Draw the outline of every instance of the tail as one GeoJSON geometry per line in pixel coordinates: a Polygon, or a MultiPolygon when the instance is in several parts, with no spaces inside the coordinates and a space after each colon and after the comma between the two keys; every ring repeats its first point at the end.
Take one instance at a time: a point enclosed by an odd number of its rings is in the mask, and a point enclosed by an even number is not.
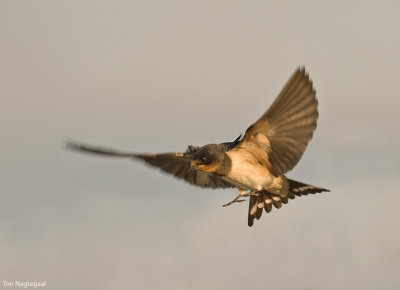
{"type": "Polygon", "coordinates": [[[323,192],[329,192],[330,190],[324,188],[306,184],[291,179],[287,179],[289,186],[288,191],[286,195],[279,195],[271,193],[265,190],[258,192],[258,196],[250,196],[249,204],[248,221],[248,225],[250,228],[253,224],[255,217],[258,221],[262,215],[263,207],[268,214],[272,209],[272,204],[278,209],[282,207],[282,203],[287,204],[289,199],[293,199],[297,196],[301,196],[305,195],[318,193],[323,192]]]}

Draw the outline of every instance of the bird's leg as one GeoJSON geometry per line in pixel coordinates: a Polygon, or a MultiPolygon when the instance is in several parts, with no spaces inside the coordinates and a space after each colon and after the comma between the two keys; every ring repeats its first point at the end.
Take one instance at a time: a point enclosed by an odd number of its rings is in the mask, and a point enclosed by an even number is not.
{"type": "Polygon", "coordinates": [[[241,197],[245,197],[253,195],[258,196],[258,193],[254,191],[252,191],[248,193],[246,193],[246,190],[239,190],[239,195],[234,199],[228,203],[223,205],[223,207],[226,207],[232,204],[238,202],[242,202],[246,200],[244,199],[240,199],[241,197]]]}
{"type": "Polygon", "coordinates": [[[239,191],[239,195],[234,199],[226,204],[223,205],[223,207],[226,207],[236,202],[242,202],[246,200],[242,199],[239,199],[242,197],[246,195],[246,190],[244,190],[240,189],[239,191]]]}
{"type": "Polygon", "coordinates": [[[255,191],[252,191],[247,194],[243,195],[244,197],[251,196],[259,196],[259,193],[255,191]]]}

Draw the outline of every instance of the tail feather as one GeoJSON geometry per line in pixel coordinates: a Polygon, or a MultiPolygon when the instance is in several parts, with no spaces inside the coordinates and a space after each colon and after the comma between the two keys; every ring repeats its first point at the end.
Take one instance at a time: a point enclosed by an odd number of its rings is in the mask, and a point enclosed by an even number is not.
{"type": "Polygon", "coordinates": [[[324,188],[306,184],[304,183],[289,179],[288,178],[289,186],[289,192],[297,196],[312,194],[323,192],[330,192],[330,190],[324,188]]]}
{"type": "Polygon", "coordinates": [[[253,224],[257,207],[257,202],[258,198],[255,196],[250,196],[249,201],[248,221],[248,225],[250,228],[253,224]]]}
{"type": "Polygon", "coordinates": [[[297,196],[301,196],[305,195],[318,193],[323,192],[330,192],[330,190],[324,188],[311,185],[296,181],[295,180],[287,179],[289,183],[288,191],[286,195],[279,195],[271,193],[265,190],[258,192],[259,196],[250,196],[249,205],[248,220],[248,224],[250,228],[254,222],[254,218],[259,219],[262,213],[263,206],[265,210],[268,214],[272,209],[272,204],[278,209],[282,207],[282,204],[287,204],[289,199],[293,199],[297,196]]]}

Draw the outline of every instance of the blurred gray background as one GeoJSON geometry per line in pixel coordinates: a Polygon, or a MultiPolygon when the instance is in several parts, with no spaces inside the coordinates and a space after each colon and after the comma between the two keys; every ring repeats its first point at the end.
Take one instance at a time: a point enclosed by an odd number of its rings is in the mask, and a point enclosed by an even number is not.
{"type": "Polygon", "coordinates": [[[13,1],[0,2],[0,207],[0,281],[47,281],[47,289],[369,289],[400,289],[399,133],[400,49],[400,6],[397,1],[81,1],[13,1]],[[333,192],[299,198],[261,218],[251,229],[247,227],[247,202],[222,209],[222,204],[236,196],[236,190],[202,190],[132,161],[102,158],[65,151],[63,142],[70,139],[137,152],[164,152],[185,150],[186,146],[233,140],[267,109],[298,65],[306,65],[317,91],[320,115],[317,131],[300,163],[288,177],[328,188],[333,192]]]}

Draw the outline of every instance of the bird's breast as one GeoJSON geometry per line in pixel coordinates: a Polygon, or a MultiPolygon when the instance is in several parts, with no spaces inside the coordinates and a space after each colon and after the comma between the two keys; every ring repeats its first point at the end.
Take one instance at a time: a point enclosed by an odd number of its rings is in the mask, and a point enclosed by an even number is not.
{"type": "Polygon", "coordinates": [[[239,150],[234,150],[227,152],[227,154],[231,160],[231,166],[229,171],[227,175],[223,179],[239,188],[253,190],[257,190],[266,189],[271,183],[273,179],[268,169],[260,164],[251,154],[248,154],[239,150]]]}

